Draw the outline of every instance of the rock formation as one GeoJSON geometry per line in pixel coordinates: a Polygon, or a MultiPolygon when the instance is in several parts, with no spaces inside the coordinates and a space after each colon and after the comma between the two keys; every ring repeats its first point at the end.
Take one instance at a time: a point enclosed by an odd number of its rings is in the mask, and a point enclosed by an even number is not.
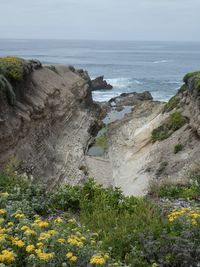
{"type": "Polygon", "coordinates": [[[104,81],[104,76],[100,76],[91,81],[91,85],[92,91],[106,89],[112,89],[113,87],[113,86],[107,83],[105,79],[104,81]]]}
{"type": "Polygon", "coordinates": [[[199,158],[200,154],[200,88],[200,75],[196,73],[185,78],[185,84],[173,98],[166,104],[150,100],[146,100],[134,105],[133,111],[123,119],[112,123],[108,128],[108,133],[110,145],[110,149],[109,154],[112,165],[114,185],[121,187],[125,194],[130,195],[144,195],[148,190],[151,181],[160,182],[184,183],[184,180],[188,179],[188,172],[199,158]],[[177,153],[175,147],[180,146],[182,150],[177,153]]]}
{"type": "Polygon", "coordinates": [[[13,89],[15,102],[9,103],[8,93],[0,83],[0,170],[2,171],[11,161],[15,162],[17,170],[32,175],[37,179],[42,179],[51,186],[63,181],[67,181],[74,184],[78,183],[85,177],[86,171],[84,167],[84,154],[90,141],[96,134],[100,127],[99,119],[101,115],[101,110],[99,106],[93,103],[88,76],[86,72],[80,70],[76,70],[70,66],[43,66],[39,63],[34,61],[27,62],[23,61],[23,74],[20,80],[11,80],[6,73],[2,74],[13,89]]]}
{"type": "MultiPolygon", "coordinates": [[[[115,186],[120,187],[126,195],[145,195],[152,180],[156,182],[167,181],[175,183],[183,183],[191,167],[199,160],[200,150],[200,72],[187,74],[184,79],[185,83],[174,97],[167,103],[154,101],[149,92],[123,94],[119,97],[113,98],[107,103],[98,104],[93,102],[91,92],[93,86],[87,71],[77,70],[73,67],[64,65],[50,66],[43,66],[37,61],[29,61],[13,58],[0,59],[0,172],[11,162],[15,162],[15,166],[18,172],[32,175],[36,179],[42,179],[50,188],[64,181],[73,184],[81,183],[89,174],[96,175],[97,180],[107,186],[115,186]],[[86,152],[103,124],[102,120],[106,113],[108,114],[104,121],[107,125],[103,130],[103,141],[109,144],[108,153],[110,157],[102,158],[86,156],[86,152]]],[[[97,78],[96,88],[100,85],[97,78]]],[[[102,76],[99,81],[103,81],[102,76]]]]}

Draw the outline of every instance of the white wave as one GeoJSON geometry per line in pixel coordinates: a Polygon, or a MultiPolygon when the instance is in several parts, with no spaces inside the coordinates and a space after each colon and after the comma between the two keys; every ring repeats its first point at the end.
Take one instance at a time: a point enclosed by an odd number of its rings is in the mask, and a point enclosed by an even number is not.
{"type": "Polygon", "coordinates": [[[135,79],[134,80],[131,78],[126,78],[120,77],[122,78],[118,78],[106,79],[106,81],[114,87],[117,88],[125,88],[130,86],[134,84],[142,84],[142,82],[135,79]]]}
{"type": "Polygon", "coordinates": [[[92,92],[93,98],[94,99],[92,100],[101,102],[108,101],[112,98],[120,95],[122,93],[114,91],[106,93],[104,92],[98,91],[100,92],[96,91],[94,91],[92,92]]]}
{"type": "Polygon", "coordinates": [[[169,61],[167,60],[158,60],[160,61],[155,61],[152,63],[156,64],[163,63],[167,63],[169,61]]]}

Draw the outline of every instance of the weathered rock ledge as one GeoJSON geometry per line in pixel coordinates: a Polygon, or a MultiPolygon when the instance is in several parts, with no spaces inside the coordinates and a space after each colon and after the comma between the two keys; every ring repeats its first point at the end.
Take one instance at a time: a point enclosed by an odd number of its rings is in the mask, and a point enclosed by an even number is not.
{"type": "Polygon", "coordinates": [[[9,93],[6,88],[0,85],[0,168],[1,172],[10,162],[15,162],[16,167],[19,172],[25,172],[33,176],[37,179],[42,179],[51,186],[53,186],[60,182],[65,181],[75,184],[79,182],[85,178],[84,157],[85,152],[90,141],[96,134],[100,127],[101,107],[92,101],[91,89],[87,72],[80,70],[76,70],[71,66],[43,66],[37,62],[26,62],[29,71],[23,73],[22,80],[15,82],[7,80],[13,89],[15,101],[11,104],[8,97],[9,93]]]}

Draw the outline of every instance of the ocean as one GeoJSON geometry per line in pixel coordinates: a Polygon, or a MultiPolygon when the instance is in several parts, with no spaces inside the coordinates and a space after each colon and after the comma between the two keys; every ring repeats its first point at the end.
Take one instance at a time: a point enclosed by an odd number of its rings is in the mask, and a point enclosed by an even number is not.
{"type": "Polygon", "coordinates": [[[0,56],[14,55],[28,59],[37,59],[46,64],[70,64],[78,68],[84,69],[88,71],[91,78],[103,75],[108,82],[115,87],[111,90],[103,90],[93,92],[93,99],[99,101],[106,101],[113,97],[125,92],[141,92],[146,90],[150,91],[155,99],[165,101],[175,94],[177,90],[181,86],[183,77],[186,73],[200,69],[200,43],[184,42],[171,42],[119,41],[89,41],[55,40],[10,40],[0,39],[0,56]]]}

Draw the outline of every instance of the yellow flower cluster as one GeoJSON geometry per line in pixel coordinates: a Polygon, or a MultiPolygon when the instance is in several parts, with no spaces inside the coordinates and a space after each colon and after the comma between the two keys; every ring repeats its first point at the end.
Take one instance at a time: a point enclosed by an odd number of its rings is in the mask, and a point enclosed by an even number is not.
{"type": "Polygon", "coordinates": [[[26,226],[22,226],[21,229],[23,232],[24,230],[24,234],[28,236],[33,235],[34,237],[37,233],[33,230],[29,228],[29,227],[25,225],[26,226]]]}
{"type": "Polygon", "coordinates": [[[13,237],[15,238],[11,237],[12,244],[17,246],[17,247],[21,248],[25,246],[25,243],[17,237],[13,237]]]}
{"type": "Polygon", "coordinates": [[[58,217],[54,219],[54,222],[58,223],[62,223],[63,221],[63,219],[59,217],[58,217]]]}
{"type": "Polygon", "coordinates": [[[35,246],[33,245],[28,245],[26,248],[26,252],[28,252],[29,253],[34,251],[35,250],[35,246]]]}
{"type": "Polygon", "coordinates": [[[20,212],[18,213],[14,216],[16,219],[21,219],[25,218],[25,215],[23,213],[20,212]]]}
{"type": "Polygon", "coordinates": [[[46,221],[44,221],[39,218],[37,219],[36,219],[32,225],[32,226],[41,227],[39,228],[44,228],[48,227],[49,223],[46,221]]]}
{"type": "Polygon", "coordinates": [[[67,240],[68,244],[69,244],[73,246],[78,246],[76,247],[82,248],[83,246],[83,242],[85,239],[86,238],[82,236],[80,237],[76,236],[78,235],[70,235],[67,240]]]}
{"type": "Polygon", "coordinates": [[[0,215],[2,215],[6,213],[6,210],[4,209],[0,209],[0,215]]]}
{"type": "Polygon", "coordinates": [[[47,261],[51,260],[54,256],[54,253],[46,253],[40,249],[36,249],[35,251],[37,255],[40,260],[47,261]]]}
{"type": "Polygon", "coordinates": [[[77,261],[77,256],[75,256],[72,252],[68,252],[66,255],[66,256],[70,261],[75,262],[77,261]]]}
{"type": "Polygon", "coordinates": [[[107,257],[105,256],[98,255],[94,255],[90,260],[90,264],[95,265],[104,265],[106,262],[107,257]]]}
{"type": "Polygon", "coordinates": [[[6,263],[10,264],[15,260],[15,256],[13,252],[8,250],[3,250],[0,255],[0,262],[2,263],[6,263]]]}
{"type": "Polygon", "coordinates": [[[171,223],[172,222],[176,220],[181,217],[185,217],[191,221],[192,225],[194,225],[194,226],[198,224],[198,219],[200,219],[200,210],[196,209],[186,208],[182,208],[180,209],[176,209],[172,210],[172,212],[168,214],[168,219],[171,223]]]}
{"type": "Polygon", "coordinates": [[[44,266],[49,266],[51,259],[54,264],[58,264],[60,267],[60,259],[63,259],[63,266],[77,266],[78,259],[85,267],[89,263],[92,265],[98,265],[115,266],[114,263],[107,254],[103,256],[96,255],[91,258],[99,243],[94,239],[99,234],[93,234],[88,230],[83,233],[81,228],[74,219],[68,220],[59,217],[47,221],[38,216],[35,216],[33,221],[24,215],[20,209],[10,214],[10,212],[2,208],[0,211],[3,216],[0,219],[0,249],[0,262],[6,265],[19,266],[20,258],[23,254],[23,264],[25,259],[27,266],[35,266],[39,267],[44,266]],[[95,242],[95,248],[91,246],[91,242],[95,242]]]}

